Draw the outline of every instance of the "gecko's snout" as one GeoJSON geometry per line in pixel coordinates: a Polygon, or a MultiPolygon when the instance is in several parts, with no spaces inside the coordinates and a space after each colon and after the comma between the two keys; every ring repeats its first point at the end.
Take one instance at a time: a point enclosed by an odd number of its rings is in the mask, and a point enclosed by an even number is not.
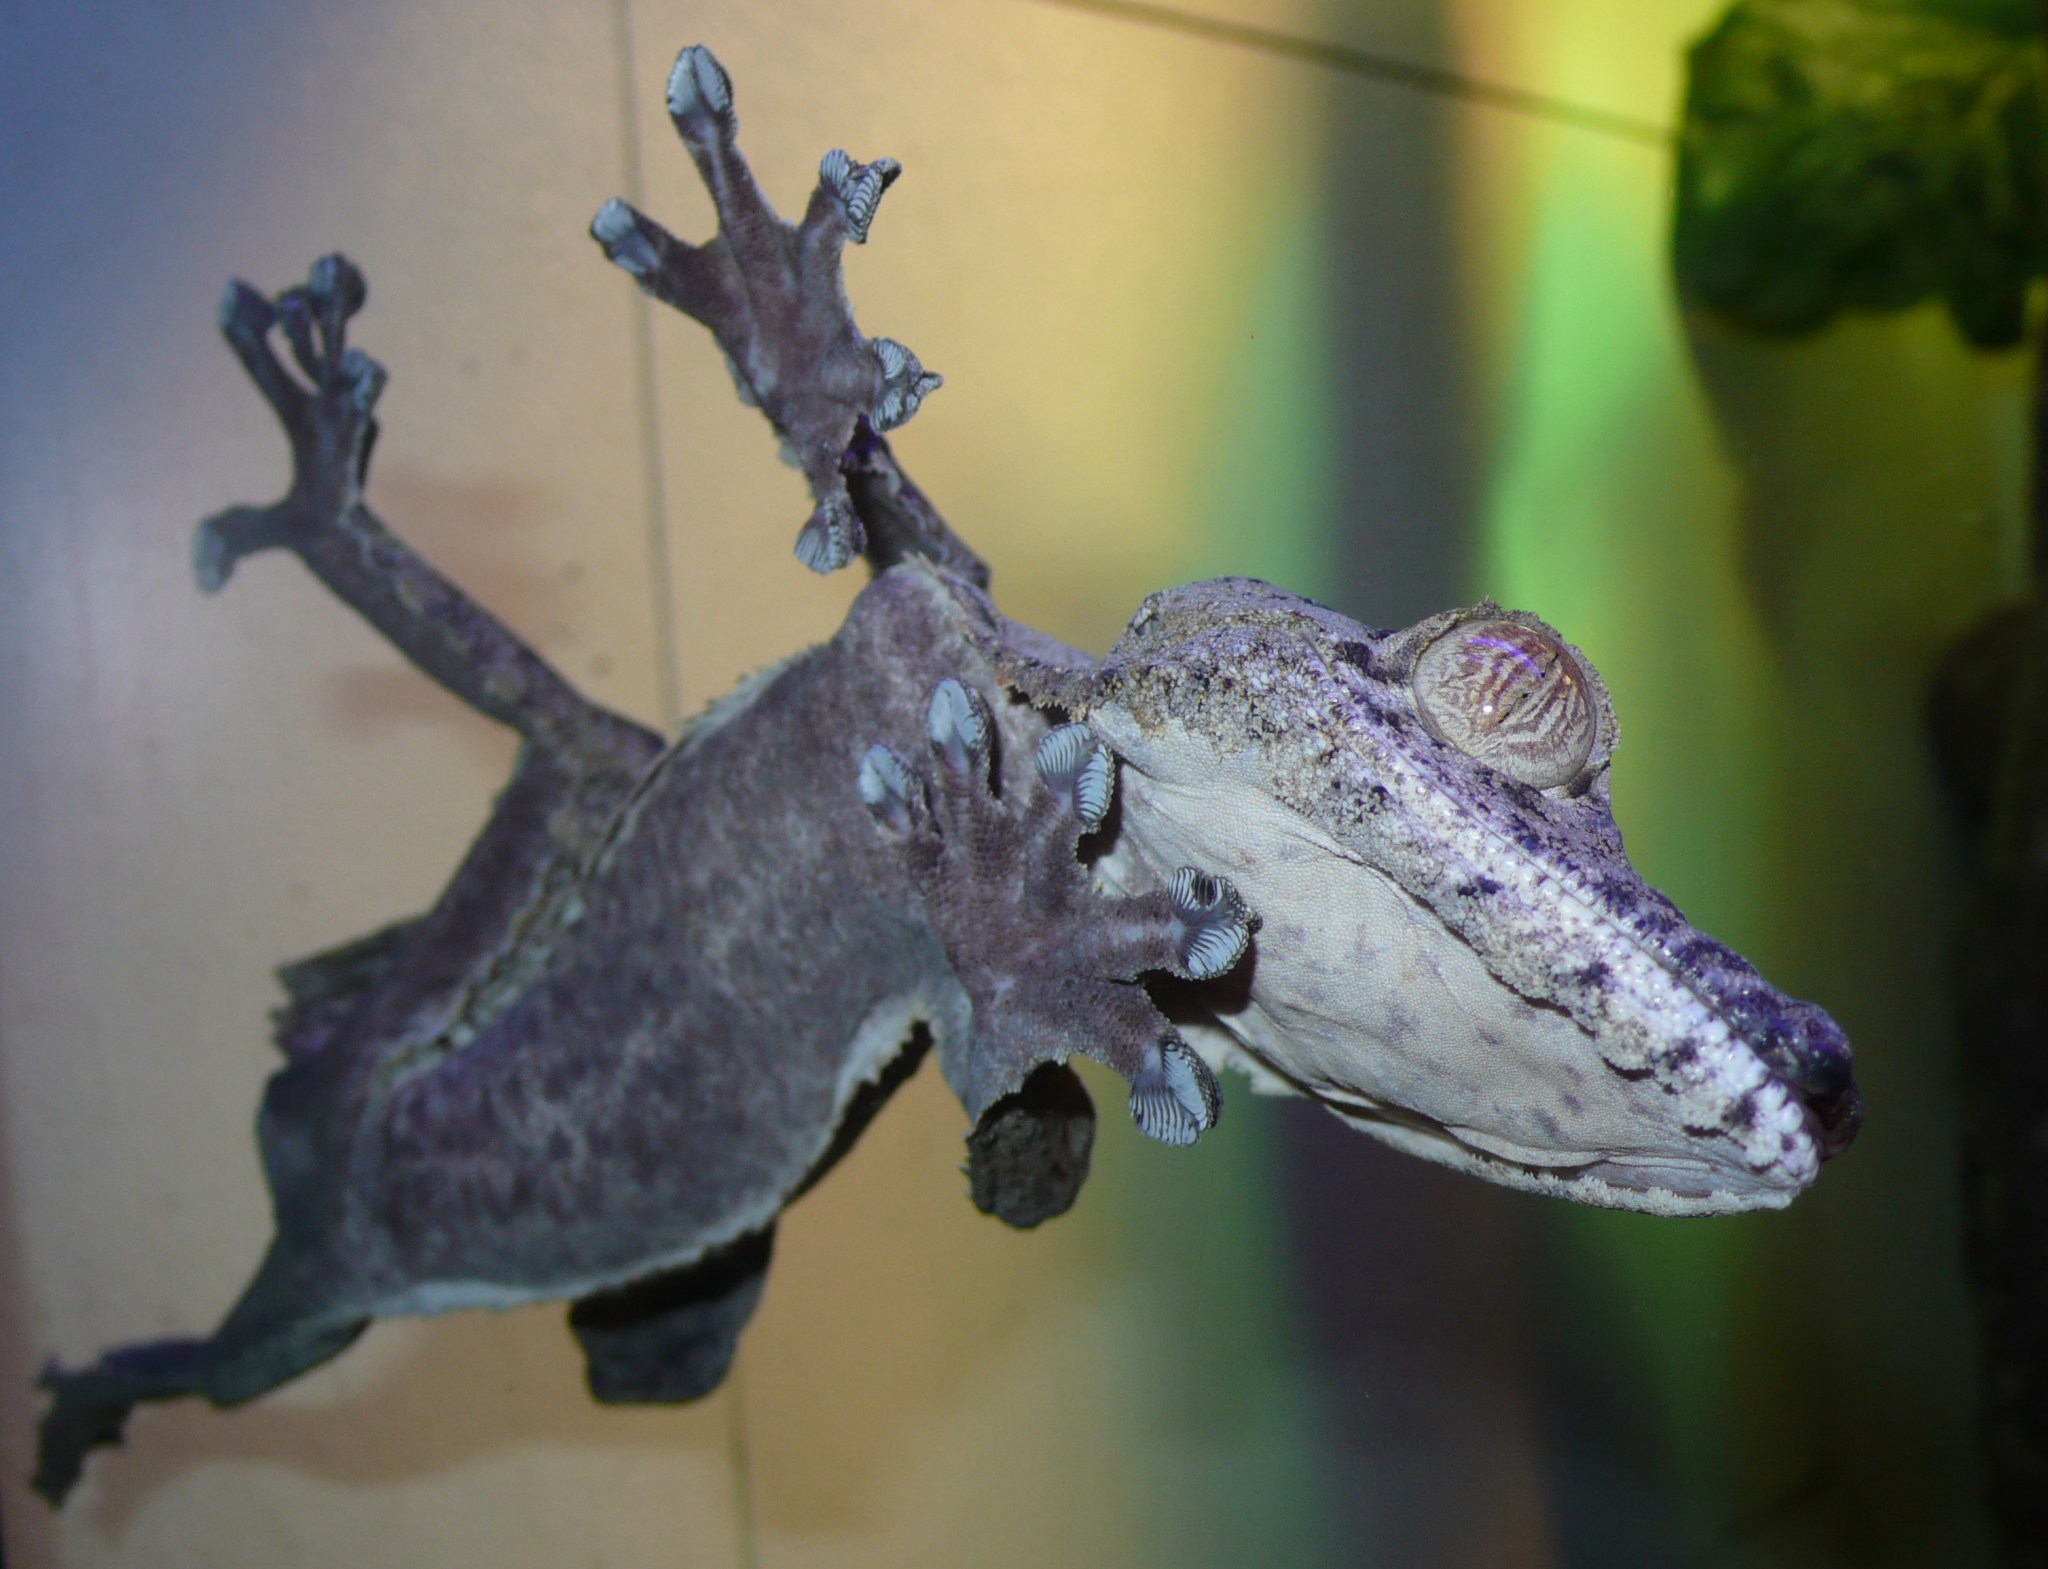
{"type": "Polygon", "coordinates": [[[1764,1025],[1756,1049],[1767,1065],[1798,1094],[1817,1125],[1819,1152],[1823,1161],[1844,1151],[1853,1141],[1862,1119],[1862,1102],[1853,1080],[1853,1053],[1844,1031],[1826,1012],[1814,1004],[1793,1001],[1764,1025]]]}

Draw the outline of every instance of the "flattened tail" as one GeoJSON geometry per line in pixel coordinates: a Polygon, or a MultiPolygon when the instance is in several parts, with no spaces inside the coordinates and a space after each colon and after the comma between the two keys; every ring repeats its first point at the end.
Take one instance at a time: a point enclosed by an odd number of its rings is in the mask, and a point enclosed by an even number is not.
{"type": "Polygon", "coordinates": [[[86,1456],[95,1448],[120,1445],[129,1414],[137,1404],[201,1395],[217,1406],[232,1406],[255,1398],[344,1350],[367,1326],[367,1318],[326,1329],[305,1329],[255,1341],[226,1332],[209,1339],[168,1339],[115,1348],[87,1367],[67,1372],[52,1361],[39,1376],[38,1385],[54,1395],[40,1425],[37,1459],[31,1487],[54,1506],[60,1506],[81,1477],[86,1456]]]}

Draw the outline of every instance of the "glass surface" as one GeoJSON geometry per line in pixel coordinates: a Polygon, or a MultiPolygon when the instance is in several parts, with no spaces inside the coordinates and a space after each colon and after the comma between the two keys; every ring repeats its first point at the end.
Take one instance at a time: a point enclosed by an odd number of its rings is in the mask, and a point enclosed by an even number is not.
{"type": "Polygon", "coordinates": [[[0,1503],[10,1563],[103,1565],[400,1565],[1918,1565],[1982,1563],[1944,964],[1960,884],[1921,737],[1923,692],[1938,652],[2021,580],[2027,356],[1969,351],[1935,307],[1770,344],[1679,311],[1665,250],[1683,47],[1720,9],[1697,0],[1207,0],[1190,14],[1344,46],[1353,56],[1279,54],[1239,34],[1036,0],[718,3],[214,4],[8,7],[0,26],[0,864],[0,1503]],[[269,1229],[249,1123],[270,1056],[271,965],[374,928],[431,900],[506,773],[511,742],[414,675],[286,559],[253,563],[215,600],[191,586],[190,524],[280,485],[284,450],[212,323],[227,277],[279,288],[338,245],[370,275],[359,339],[392,370],[371,495],[386,519],[602,701],[665,726],[838,622],[857,574],[814,580],[788,554],[808,499],[697,327],[645,304],[583,234],[612,194],[697,237],[711,217],[657,91],[678,45],[709,42],[734,75],[748,156],[787,211],[830,146],[906,165],[848,276],[864,330],[903,339],[948,380],[896,442],[907,469],[988,559],[1008,614],[1099,651],[1149,590],[1220,572],[1262,576],[1383,626],[1486,595],[1540,613],[1591,655],[1620,709],[1615,808],[1638,865],[1698,922],[1849,1029],[1870,1114],[1860,1142],[1788,1214],[1681,1222],[1579,1210],[1424,1166],[1230,1079],[1221,1127],[1190,1152],[1141,1141],[1102,1074],[1096,1173],[1073,1216],[1015,1236],[965,1202],[959,1109],[927,1067],[783,1228],[765,1302],[727,1389],[690,1410],[598,1410],[556,1307],[391,1324],[289,1391],[228,1415],[189,1403],[143,1412],[60,1518],[26,1493],[36,1367],[127,1339],[206,1329],[250,1274],[269,1229]],[[1447,93],[1342,67],[1366,54],[1515,93],[1447,93]]]}

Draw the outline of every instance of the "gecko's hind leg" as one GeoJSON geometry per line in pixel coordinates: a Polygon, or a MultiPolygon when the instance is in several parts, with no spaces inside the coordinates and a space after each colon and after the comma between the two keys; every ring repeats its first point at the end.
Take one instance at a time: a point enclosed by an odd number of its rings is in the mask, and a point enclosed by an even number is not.
{"type": "Polygon", "coordinates": [[[772,1225],[690,1265],[579,1299],[569,1311],[569,1325],[586,1357],[586,1378],[593,1397],[602,1403],[685,1403],[704,1398],[723,1382],[735,1356],[738,1339],[758,1304],[772,1252],[772,1225]]]}
{"type": "Polygon", "coordinates": [[[231,284],[221,304],[222,333],[283,426],[294,460],[288,495],[270,507],[234,507],[203,521],[194,540],[194,566],[202,588],[219,590],[244,556],[273,547],[294,551],[331,591],[363,616],[416,665],[474,708],[507,725],[581,775],[595,768],[636,772],[660,750],[659,738],[582,697],[531,648],[388,530],[363,504],[363,488],[378,426],[373,413],[386,377],[378,363],[346,342],[347,322],[367,298],[361,273],[338,253],[316,262],[307,283],[270,299],[242,282],[231,284]],[[279,338],[290,353],[297,375],[278,354],[279,338]]]}
{"type": "Polygon", "coordinates": [[[1077,725],[1047,735],[1035,758],[1039,785],[1022,805],[997,798],[991,771],[992,719],[981,697],[950,679],[937,685],[927,711],[927,733],[935,761],[930,780],[895,754],[874,746],[861,762],[860,793],[884,830],[902,837],[912,879],[974,1009],[972,1039],[945,1045],[941,1065],[972,1116],[979,1119],[1002,1097],[1017,1092],[1036,1065],[1084,1052],[1118,1070],[1130,1083],[1130,1110],[1142,1131],[1172,1145],[1190,1143],[1216,1121],[1221,1097],[1213,1075],[1154,1006],[1139,977],[1162,972],[1200,981],[1221,976],[1239,963],[1249,943],[1253,920],[1227,882],[1185,867],[1165,890],[1122,899],[1099,892],[1075,854],[1077,840],[1104,820],[1113,786],[1113,759],[1077,725]]]}
{"type": "Polygon", "coordinates": [[[275,1246],[258,1275],[213,1336],[203,1339],[168,1339],[114,1348],[86,1367],[69,1370],[50,1363],[37,1382],[54,1396],[40,1423],[37,1462],[31,1486],[53,1504],[60,1506],[81,1475],[84,1459],[93,1448],[120,1444],[128,1416],[138,1404],[200,1395],[221,1408],[242,1404],[290,1381],[344,1351],[368,1326],[369,1318],[348,1313],[294,1310],[292,1281],[311,1277],[275,1246]]]}

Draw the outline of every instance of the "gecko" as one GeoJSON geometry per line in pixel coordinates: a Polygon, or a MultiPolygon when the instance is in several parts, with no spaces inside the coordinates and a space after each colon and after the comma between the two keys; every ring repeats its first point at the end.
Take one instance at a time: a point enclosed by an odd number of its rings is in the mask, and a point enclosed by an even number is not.
{"type": "Polygon", "coordinates": [[[253,1279],[212,1335],[118,1346],[84,1367],[48,1366],[35,1487],[59,1505],[139,1403],[198,1395],[226,1408],[257,1398],[339,1354],[376,1318],[561,1300],[599,1402],[691,1402],[721,1385],[764,1286],[778,1215],[826,1173],[927,1055],[965,1110],[968,1195],[984,1213],[1023,1229],[1065,1213],[1086,1181],[1097,1125],[1074,1055],[1114,1069],[1141,1134],[1187,1146],[1218,1123],[1221,1069],[1320,1103],[1367,1135],[1488,1180],[1593,1204],[1681,1216],[1784,1206],[1852,1141],[1862,1114],[1843,1031],[1695,928],[1632,867],[1610,808],[1614,707],[1592,662],[1539,617],[1486,602],[1380,632],[1267,583],[1229,577],[1154,594],[1100,659],[1002,616],[985,565],[902,469],[887,439],[941,383],[905,345],[860,334],[840,276],[844,245],[863,243],[899,164],[829,152],[799,222],[778,217],[740,154],[730,76],[696,45],[676,59],[665,101],[718,213],[716,236],[692,245],[617,199],[598,210],[591,236],[646,292],[709,328],[744,401],[761,409],[813,494],[794,553],[820,573],[864,559],[872,574],[834,637],[746,680],[668,739],[591,701],[379,521],[365,499],[384,369],[347,339],[367,284],[338,253],[275,297],[235,282],[221,302],[221,331],[289,439],[294,478],[280,502],[228,508],[199,525],[193,564],[212,592],[252,553],[286,549],[431,678],[520,737],[518,759],[476,840],[430,910],[278,970],[285,997],[256,1127],[276,1234],[253,1279]]]}

